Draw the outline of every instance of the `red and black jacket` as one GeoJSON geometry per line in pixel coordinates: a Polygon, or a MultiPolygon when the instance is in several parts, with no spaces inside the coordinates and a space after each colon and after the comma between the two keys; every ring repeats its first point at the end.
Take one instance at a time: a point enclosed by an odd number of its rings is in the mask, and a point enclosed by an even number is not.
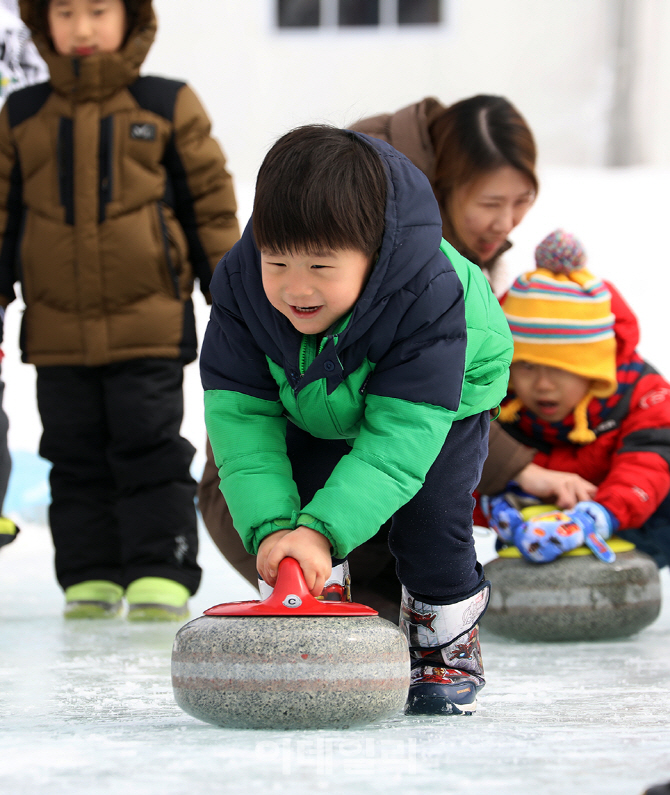
{"type": "MultiPolygon", "coordinates": [[[[609,398],[592,400],[588,408],[589,426],[596,434],[595,442],[581,446],[570,442],[566,437],[574,425],[572,414],[560,423],[545,422],[524,407],[520,410],[518,422],[500,424],[513,438],[537,450],[533,463],[548,469],[575,473],[598,486],[595,500],[609,509],[619,522],[619,529],[639,528],[656,510],[670,489],[670,384],[636,353],[639,337],[639,327],[635,315],[614,287],[608,283],[612,296],[612,311],[616,318],[615,331],[617,342],[617,391],[609,398]]],[[[514,395],[509,394],[505,402],[514,395]]]]}

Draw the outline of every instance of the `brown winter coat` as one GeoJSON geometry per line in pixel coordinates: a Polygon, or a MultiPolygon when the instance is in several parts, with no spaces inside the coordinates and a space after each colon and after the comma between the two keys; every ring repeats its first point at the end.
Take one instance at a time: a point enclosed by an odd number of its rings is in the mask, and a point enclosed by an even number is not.
{"type": "Polygon", "coordinates": [[[24,360],[39,365],[99,365],[143,357],[196,358],[195,326],[190,296],[196,276],[206,294],[214,265],[239,237],[233,188],[222,151],[210,134],[210,121],[193,91],[182,82],[138,75],[154,37],[157,23],[149,0],[140,3],[139,19],[119,52],[72,58],[55,53],[34,0],[21,0],[21,12],[50,71],[51,82],[15,92],[0,113],[0,296],[6,303],[15,297],[13,283],[20,279],[26,308],[21,336],[24,360]]]}

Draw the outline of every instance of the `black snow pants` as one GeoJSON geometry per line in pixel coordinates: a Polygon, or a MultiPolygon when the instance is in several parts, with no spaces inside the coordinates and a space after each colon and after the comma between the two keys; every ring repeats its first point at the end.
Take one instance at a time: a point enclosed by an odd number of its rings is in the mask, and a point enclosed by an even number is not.
{"type": "MultiPolygon", "coordinates": [[[[439,455],[427,474],[424,484],[415,497],[394,514],[388,526],[381,530],[379,536],[388,535],[388,546],[395,562],[397,578],[416,599],[432,604],[454,603],[469,596],[483,580],[482,566],[477,562],[472,532],[474,500],[472,496],[481,476],[481,470],[488,451],[489,411],[454,423],[439,455]]],[[[346,441],[317,439],[289,422],[287,429],[287,450],[302,505],[306,505],[324,484],[340,458],[351,450],[346,441]]],[[[371,550],[378,549],[373,565],[382,558],[379,540],[376,536],[371,550]]],[[[352,592],[356,594],[356,570],[352,565],[352,592]]],[[[381,572],[381,581],[389,577],[381,572]]]]}
{"type": "Polygon", "coordinates": [[[56,575],[62,588],[88,580],[110,580],[124,587],[142,576],[162,577],[177,581],[195,593],[202,573],[196,561],[198,542],[194,500],[196,485],[189,471],[195,448],[179,434],[183,416],[183,363],[178,360],[146,358],[96,367],[76,366],[37,366],[37,397],[43,428],[39,454],[53,464],[50,476],[51,500],[49,515],[55,550],[56,575]]]}

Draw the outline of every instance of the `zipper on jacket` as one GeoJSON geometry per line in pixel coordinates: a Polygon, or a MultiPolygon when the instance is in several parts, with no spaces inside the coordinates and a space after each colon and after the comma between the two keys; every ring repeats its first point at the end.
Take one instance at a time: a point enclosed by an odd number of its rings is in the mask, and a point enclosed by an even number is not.
{"type": "Polygon", "coordinates": [[[167,227],[164,216],[162,204],[158,201],[157,206],[164,246],[166,262],[170,277],[173,284],[176,299],[180,299],[180,292],[179,279],[172,257],[170,250],[170,242],[167,227]]]}
{"type": "MultiPolygon", "coordinates": [[[[330,328],[333,333],[326,333],[317,345],[318,335],[304,335],[302,339],[299,354],[299,368],[300,376],[303,376],[316,357],[320,354],[329,340],[333,340],[334,349],[336,349],[339,335],[347,326],[351,316],[351,313],[337,323],[333,324],[330,328]]],[[[341,366],[336,352],[336,357],[341,366]]]]}
{"type": "Polygon", "coordinates": [[[308,368],[314,360],[318,354],[317,349],[317,335],[304,335],[301,342],[299,357],[299,368],[300,376],[303,376],[308,368]]]}
{"type": "Polygon", "coordinates": [[[113,157],[113,117],[109,116],[100,120],[99,157],[99,223],[103,223],[106,218],[106,206],[111,200],[112,195],[113,157]]]}
{"type": "Polygon", "coordinates": [[[332,339],[335,347],[337,345],[338,335],[334,334],[328,334],[322,338],[317,346],[318,335],[304,335],[301,344],[299,358],[299,362],[300,376],[304,375],[307,369],[321,352],[329,340],[332,339]]]}
{"type": "Polygon", "coordinates": [[[299,366],[300,376],[303,376],[316,357],[320,354],[327,343],[329,339],[333,339],[335,346],[337,343],[337,335],[332,334],[328,334],[319,340],[318,335],[305,335],[302,340],[299,355],[299,366]]]}
{"type": "MultiPolygon", "coordinates": [[[[299,355],[299,364],[300,374],[302,377],[314,360],[321,352],[331,338],[336,347],[338,339],[338,334],[327,334],[319,339],[319,335],[305,335],[302,340],[299,355]]],[[[324,406],[332,424],[337,433],[343,436],[343,431],[339,420],[328,399],[327,392],[327,381],[324,377],[311,386],[316,386],[317,391],[312,393],[312,398],[324,406]]],[[[297,395],[296,397],[296,409],[305,422],[297,395]]],[[[294,385],[294,391],[296,391],[300,378],[294,385]]]]}

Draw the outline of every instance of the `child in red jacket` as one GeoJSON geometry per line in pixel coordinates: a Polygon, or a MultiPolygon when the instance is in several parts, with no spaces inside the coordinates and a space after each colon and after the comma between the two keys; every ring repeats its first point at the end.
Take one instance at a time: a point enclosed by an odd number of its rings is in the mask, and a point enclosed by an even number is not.
{"type": "Polygon", "coordinates": [[[670,429],[670,385],[635,350],[639,337],[638,321],[615,289],[586,271],[584,250],[575,238],[559,229],[543,240],[536,250],[537,270],[519,276],[502,303],[515,343],[508,395],[498,418],[507,433],[536,450],[534,463],[551,470],[576,473],[590,485],[576,504],[525,519],[520,510],[534,502],[546,502],[521,493],[512,483],[504,493],[489,499],[489,522],[506,543],[514,543],[528,560],[543,563],[585,543],[604,560],[614,559],[605,541],[615,531],[653,556],[660,567],[670,560],[670,429]]]}

